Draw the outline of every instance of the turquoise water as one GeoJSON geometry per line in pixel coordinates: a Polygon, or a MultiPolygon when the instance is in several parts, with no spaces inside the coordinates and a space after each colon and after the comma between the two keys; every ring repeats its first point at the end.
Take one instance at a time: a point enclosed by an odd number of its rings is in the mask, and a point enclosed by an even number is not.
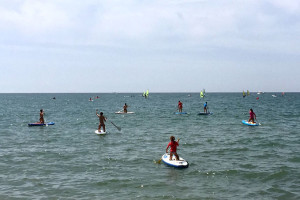
{"type": "Polygon", "coordinates": [[[177,93],[179,94],[151,94],[147,100],[136,94],[0,94],[0,199],[300,199],[300,133],[299,129],[300,109],[300,93],[286,93],[283,98],[279,93],[275,99],[268,93],[259,95],[253,94],[245,98],[239,93],[208,93],[204,100],[196,94],[177,93]],[[177,169],[155,163],[164,153],[171,135],[181,139],[178,153],[191,164],[188,169],[177,169]],[[101,110],[108,119],[106,126],[108,134],[104,136],[98,136],[93,132],[97,129],[98,119],[95,113],[96,109],[101,110]],[[46,122],[55,121],[55,126],[41,127],[28,127],[27,124],[38,121],[40,108],[44,109],[46,122]],[[253,108],[258,120],[263,125],[256,127],[251,127],[241,124],[242,119],[248,119],[249,108],[253,108]],[[208,101],[209,108],[213,115],[205,116],[197,116],[198,111],[203,111],[203,102],[208,101]],[[120,110],[126,102],[129,106],[128,110],[136,113],[128,115],[118,115],[113,113],[120,110]],[[175,115],[178,100],[183,101],[183,110],[189,115],[175,115]],[[89,103],[88,98],[97,96],[101,97],[89,103]],[[111,123],[112,122],[123,129],[119,132],[111,123]],[[55,96],[56,100],[51,99],[55,96]],[[256,100],[257,95],[260,99],[256,100]]]}

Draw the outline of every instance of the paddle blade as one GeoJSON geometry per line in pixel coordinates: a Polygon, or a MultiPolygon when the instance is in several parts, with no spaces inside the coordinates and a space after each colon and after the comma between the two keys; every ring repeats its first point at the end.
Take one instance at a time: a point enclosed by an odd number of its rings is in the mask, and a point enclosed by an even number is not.
{"type": "Polygon", "coordinates": [[[121,128],[117,126],[112,122],[111,123],[119,130],[117,131],[121,131],[121,128]]]}
{"type": "Polygon", "coordinates": [[[160,160],[156,161],[155,162],[155,163],[160,164],[161,164],[162,158],[160,160]]]}

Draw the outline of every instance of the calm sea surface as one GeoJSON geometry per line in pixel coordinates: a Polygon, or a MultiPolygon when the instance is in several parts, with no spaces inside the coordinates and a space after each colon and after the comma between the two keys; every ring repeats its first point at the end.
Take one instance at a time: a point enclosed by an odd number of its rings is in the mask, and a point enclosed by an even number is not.
{"type": "Polygon", "coordinates": [[[300,93],[286,93],[283,97],[278,93],[277,98],[273,98],[271,93],[253,94],[243,99],[241,93],[207,93],[203,100],[198,94],[177,93],[179,94],[151,94],[147,100],[139,94],[0,94],[0,199],[232,199],[300,199],[300,93]],[[164,153],[171,135],[181,139],[178,153],[191,164],[188,169],[178,169],[155,163],[164,153]],[[95,113],[98,108],[109,119],[106,123],[108,135],[100,136],[94,134],[99,122],[95,113]],[[41,127],[28,127],[28,123],[39,121],[39,111],[44,108],[46,122],[55,122],[55,126],[41,127]],[[242,119],[248,119],[250,107],[257,114],[257,120],[263,125],[256,127],[251,127],[241,124],[242,119]],[[203,110],[204,101],[208,102],[209,108],[213,115],[199,117],[198,112],[203,110]],[[121,109],[125,102],[129,105],[128,111],[132,111],[136,114],[121,115],[113,114],[121,109]],[[175,115],[178,100],[183,101],[183,111],[190,113],[187,115],[175,115]],[[119,132],[110,122],[122,128],[119,132]],[[90,97],[94,98],[100,96],[92,102],[88,101],[90,97]]]}

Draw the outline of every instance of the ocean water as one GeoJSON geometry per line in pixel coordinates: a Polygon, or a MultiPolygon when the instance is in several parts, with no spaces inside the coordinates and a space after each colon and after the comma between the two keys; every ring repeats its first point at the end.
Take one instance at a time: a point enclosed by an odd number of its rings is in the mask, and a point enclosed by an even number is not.
{"type": "Polygon", "coordinates": [[[271,93],[252,94],[244,99],[240,93],[207,93],[205,99],[200,99],[199,94],[192,93],[190,97],[187,93],[169,94],[151,94],[147,100],[139,94],[100,94],[0,94],[0,199],[232,199],[300,199],[300,93],[287,93],[282,97],[273,98],[271,93]],[[181,139],[178,153],[191,164],[185,169],[178,169],[155,163],[164,153],[171,135],[181,139]],[[99,123],[95,112],[98,108],[108,119],[106,123],[107,135],[99,136],[94,133],[99,123]],[[55,126],[39,127],[28,127],[28,123],[39,121],[39,111],[44,108],[46,122],[55,122],[55,126]],[[253,127],[242,125],[241,120],[249,118],[249,108],[253,109],[261,126],[253,127]],[[120,110],[125,102],[129,105],[128,111],[133,111],[135,114],[119,115],[113,113],[120,110]],[[209,110],[214,114],[207,116],[198,116],[198,112],[203,110],[204,101],[208,102],[209,110]],[[175,115],[178,100],[183,101],[183,111],[190,113],[187,115],[175,115]],[[90,103],[87,99],[97,96],[101,97],[90,103]],[[123,129],[119,132],[111,122],[123,129]],[[51,99],[55,96],[56,100],[51,99]]]}

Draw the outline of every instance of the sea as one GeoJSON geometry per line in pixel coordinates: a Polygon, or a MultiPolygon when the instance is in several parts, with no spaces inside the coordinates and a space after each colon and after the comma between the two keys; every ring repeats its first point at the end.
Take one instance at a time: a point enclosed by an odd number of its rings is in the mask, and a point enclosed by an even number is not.
{"type": "Polygon", "coordinates": [[[228,199],[232,200],[251,199],[300,199],[300,93],[264,93],[260,94],[252,93],[243,99],[242,93],[208,93],[201,99],[199,93],[150,93],[148,99],[137,93],[108,93],[44,94],[0,94],[0,199],[145,199],[228,199]],[[170,140],[170,135],[180,139],[177,153],[189,163],[189,168],[178,169],[159,162],[170,140]],[[99,120],[96,114],[96,108],[105,114],[107,135],[96,135],[94,131],[98,128],[99,120]],[[54,126],[30,127],[27,124],[39,121],[39,109],[44,109],[46,122],[55,122],[54,126]],[[242,124],[242,120],[248,120],[250,107],[255,111],[260,126],[249,126],[242,124]],[[183,112],[189,113],[182,115],[175,114],[179,99],[183,104],[183,112]],[[129,105],[128,110],[135,114],[114,114],[122,109],[125,103],[129,105]],[[211,115],[198,115],[206,101],[211,115]]]}

